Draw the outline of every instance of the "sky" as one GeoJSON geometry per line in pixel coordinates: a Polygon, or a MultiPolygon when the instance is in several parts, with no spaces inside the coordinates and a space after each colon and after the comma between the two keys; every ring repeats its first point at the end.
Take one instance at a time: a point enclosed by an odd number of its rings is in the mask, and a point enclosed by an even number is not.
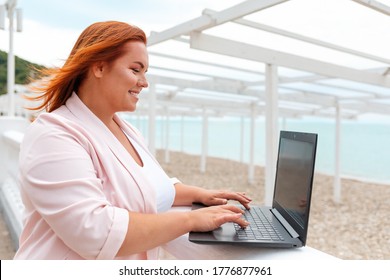
{"type": "MultiPolygon", "coordinates": [[[[148,36],[152,30],[159,32],[200,16],[205,8],[220,11],[242,2],[243,0],[102,0],[17,0],[17,8],[21,8],[23,12],[23,32],[14,32],[14,54],[24,59],[49,67],[62,65],[80,34],[86,27],[97,21],[116,20],[127,22],[141,27],[148,36]]],[[[390,60],[390,40],[389,36],[390,24],[390,17],[349,0],[291,0],[247,17],[248,19],[313,38],[360,51],[373,54],[390,60]]],[[[277,51],[284,51],[342,65],[358,61],[355,57],[347,56],[341,56],[320,47],[310,49],[302,48],[302,43],[278,37],[252,30],[243,35],[235,26],[227,24],[208,31],[217,35],[222,35],[228,38],[233,37],[245,43],[258,43],[262,46],[277,51]]],[[[6,30],[0,30],[0,50],[8,52],[9,44],[8,19],[6,19],[6,30]]],[[[366,69],[390,65],[371,61],[365,61],[360,59],[357,64],[351,66],[366,69]]],[[[386,5],[390,7],[390,0],[376,0],[386,5]]],[[[0,5],[4,4],[7,0],[0,0],[0,5]]]]}
{"type": "MultiPolygon", "coordinates": [[[[23,10],[23,31],[20,33],[14,32],[14,54],[30,61],[48,66],[60,64],[67,56],[80,33],[88,26],[96,21],[115,20],[124,21],[139,26],[149,35],[151,31],[160,31],[201,15],[202,10],[207,7],[218,10],[228,7],[240,2],[239,0],[166,0],[162,1],[154,0],[54,0],[17,0],[17,7],[23,10]]],[[[9,34],[7,30],[0,30],[0,50],[8,51],[9,34]]],[[[5,0],[0,0],[0,5],[5,3],[5,0]]],[[[8,18],[5,26],[8,28],[8,18]]]]}
{"type": "MultiPolygon", "coordinates": [[[[22,58],[47,66],[56,66],[61,65],[68,55],[79,34],[89,25],[96,21],[113,20],[124,21],[139,26],[149,35],[151,31],[161,31],[199,16],[205,8],[219,11],[242,2],[242,0],[136,0],[17,0],[17,7],[23,10],[23,32],[14,32],[14,53],[22,58]]],[[[349,0],[291,0],[261,12],[260,21],[264,23],[288,30],[295,31],[308,36],[312,36],[359,50],[372,52],[378,55],[389,58],[390,40],[384,40],[384,34],[388,34],[390,25],[390,17],[357,4],[349,0]]],[[[0,50],[7,51],[9,47],[8,18],[6,24],[6,30],[0,30],[0,50]]],[[[267,46],[274,49],[282,48],[284,43],[276,40],[273,45],[270,39],[267,46]]],[[[383,3],[390,6],[390,0],[378,0],[383,3]]],[[[298,53],[300,48],[298,44],[295,48],[298,53]]],[[[4,4],[6,0],[0,0],[0,5],[4,4]]],[[[227,33],[233,33],[232,29],[225,31],[227,33]]],[[[295,47],[291,44],[290,49],[295,47]]]]}

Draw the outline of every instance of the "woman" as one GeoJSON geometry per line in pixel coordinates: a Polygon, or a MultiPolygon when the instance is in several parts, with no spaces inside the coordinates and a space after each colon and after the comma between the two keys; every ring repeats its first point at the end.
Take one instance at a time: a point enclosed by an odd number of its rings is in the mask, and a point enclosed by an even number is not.
{"type": "Polygon", "coordinates": [[[20,238],[20,247],[14,259],[157,259],[159,246],[190,231],[211,231],[226,222],[235,222],[244,228],[248,223],[241,218],[242,210],[237,207],[226,204],[228,200],[236,200],[247,208],[251,199],[242,193],[213,191],[183,184],[176,179],[169,178],[148,150],[142,137],[136,129],[115,115],[121,111],[135,111],[140,91],[148,86],[145,75],[148,68],[148,56],[146,48],[146,37],[143,31],[126,23],[110,21],[93,24],[82,32],[63,67],[45,72],[52,77],[41,89],[42,94],[35,99],[44,101],[38,109],[46,109],[46,113],[40,114],[27,131],[20,151],[20,173],[22,198],[25,205],[25,215],[24,228],[20,238]],[[190,205],[194,202],[200,202],[213,207],[189,212],[165,212],[173,205],[190,205]]]}

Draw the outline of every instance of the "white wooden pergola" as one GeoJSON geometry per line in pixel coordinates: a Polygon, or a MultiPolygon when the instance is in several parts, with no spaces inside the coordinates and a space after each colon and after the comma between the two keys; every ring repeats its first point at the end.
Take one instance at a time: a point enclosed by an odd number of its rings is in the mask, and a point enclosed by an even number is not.
{"type": "MultiPolygon", "coordinates": [[[[258,115],[264,115],[266,120],[265,203],[271,204],[279,129],[278,128],[278,117],[298,117],[308,115],[336,118],[335,149],[334,198],[336,202],[340,201],[340,178],[339,163],[340,123],[343,118],[355,118],[364,113],[390,114],[390,59],[371,53],[339,45],[262,23],[262,14],[287,4],[292,5],[298,0],[248,0],[221,11],[205,10],[200,16],[161,32],[152,32],[148,39],[150,59],[149,94],[143,95],[148,101],[141,102],[142,106],[138,112],[149,115],[149,138],[151,151],[155,152],[155,119],[158,114],[167,116],[180,115],[203,115],[203,136],[201,169],[205,170],[207,151],[207,121],[209,116],[230,115],[251,117],[251,147],[253,152],[254,143],[255,119],[258,115]],[[273,40],[281,45],[280,49],[268,47],[273,40]],[[294,46],[293,51],[289,51],[289,45],[294,46]],[[319,59],[320,55],[325,54],[325,58],[319,59]]],[[[360,0],[348,1],[351,8],[365,9],[368,13],[376,13],[390,27],[390,7],[378,1],[360,0]]],[[[249,167],[249,180],[254,178],[254,160],[252,151],[249,167]]],[[[388,41],[387,34],[383,34],[383,43],[388,41]]]]}

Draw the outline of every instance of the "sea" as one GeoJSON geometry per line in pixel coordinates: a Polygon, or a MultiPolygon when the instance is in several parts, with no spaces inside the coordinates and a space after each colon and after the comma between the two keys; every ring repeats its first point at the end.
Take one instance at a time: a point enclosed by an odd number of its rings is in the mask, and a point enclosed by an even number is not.
{"type": "MultiPolygon", "coordinates": [[[[390,122],[370,120],[368,121],[342,120],[340,126],[340,172],[343,177],[390,185],[390,122]]],[[[250,119],[239,117],[208,117],[208,134],[207,155],[215,157],[248,163],[250,156],[250,119]]],[[[202,154],[202,141],[203,121],[201,117],[158,117],[156,121],[156,131],[155,140],[157,149],[166,149],[197,155],[202,154]]],[[[333,119],[310,118],[306,119],[284,119],[279,122],[279,129],[294,131],[318,133],[318,140],[316,164],[316,172],[331,175],[335,174],[335,145],[336,125],[333,119]]],[[[257,118],[255,126],[255,141],[254,156],[255,164],[264,166],[265,160],[265,118],[257,118]]],[[[148,118],[126,114],[125,118],[140,130],[144,137],[148,140],[148,118]]]]}

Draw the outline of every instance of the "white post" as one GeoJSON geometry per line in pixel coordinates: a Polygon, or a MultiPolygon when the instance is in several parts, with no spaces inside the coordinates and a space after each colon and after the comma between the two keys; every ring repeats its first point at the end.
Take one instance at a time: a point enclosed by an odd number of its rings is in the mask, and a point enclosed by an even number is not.
{"type": "Polygon", "coordinates": [[[168,163],[170,162],[170,154],[169,147],[170,129],[170,112],[167,106],[165,109],[166,116],[165,117],[165,162],[168,163]]]}
{"type": "Polygon", "coordinates": [[[5,23],[6,13],[6,9],[5,5],[0,5],[0,29],[5,30],[5,23]]]}
{"type": "Polygon", "coordinates": [[[180,151],[183,152],[184,152],[184,117],[182,114],[181,118],[180,127],[180,151]]]}
{"type": "Polygon", "coordinates": [[[286,130],[287,124],[287,117],[283,117],[282,122],[282,129],[285,130],[286,130]]]}
{"type": "Polygon", "coordinates": [[[208,119],[207,110],[205,109],[203,109],[203,115],[202,134],[202,151],[201,155],[200,172],[203,173],[206,171],[206,161],[208,150],[208,119]]]}
{"type": "Polygon", "coordinates": [[[340,203],[341,199],[341,189],[340,168],[340,150],[341,128],[341,110],[339,101],[337,101],[335,109],[336,109],[335,131],[335,163],[334,182],[334,186],[333,199],[335,203],[340,203]]]}
{"type": "Polygon", "coordinates": [[[14,92],[15,76],[15,59],[13,51],[13,44],[14,22],[14,13],[17,0],[9,0],[6,4],[8,9],[9,27],[9,46],[7,66],[7,91],[9,104],[9,108],[8,115],[12,117],[15,116],[15,96],[14,92]]]}
{"type": "Polygon", "coordinates": [[[161,115],[159,119],[160,129],[160,138],[161,146],[161,150],[164,150],[165,146],[165,139],[166,141],[165,134],[165,124],[164,113],[164,109],[162,109],[161,115]]]}
{"type": "Polygon", "coordinates": [[[240,131],[241,129],[240,138],[240,162],[242,163],[244,160],[244,150],[245,132],[245,120],[243,116],[241,116],[240,121],[240,131]]]}
{"type": "Polygon", "coordinates": [[[149,100],[148,112],[149,118],[148,143],[150,152],[155,156],[156,154],[156,143],[155,139],[156,135],[155,128],[156,130],[156,98],[157,100],[156,93],[156,88],[154,83],[150,83],[149,86],[149,100]]]}
{"type": "Polygon", "coordinates": [[[265,204],[270,206],[272,202],[274,185],[276,164],[276,159],[278,144],[278,94],[277,69],[277,65],[266,64],[266,126],[265,153],[266,157],[265,168],[265,204]]]}
{"type": "Polygon", "coordinates": [[[256,110],[256,103],[251,104],[251,110],[250,129],[250,143],[249,156],[248,175],[248,182],[253,185],[254,181],[255,166],[254,162],[255,138],[256,118],[257,115],[256,110]]]}

